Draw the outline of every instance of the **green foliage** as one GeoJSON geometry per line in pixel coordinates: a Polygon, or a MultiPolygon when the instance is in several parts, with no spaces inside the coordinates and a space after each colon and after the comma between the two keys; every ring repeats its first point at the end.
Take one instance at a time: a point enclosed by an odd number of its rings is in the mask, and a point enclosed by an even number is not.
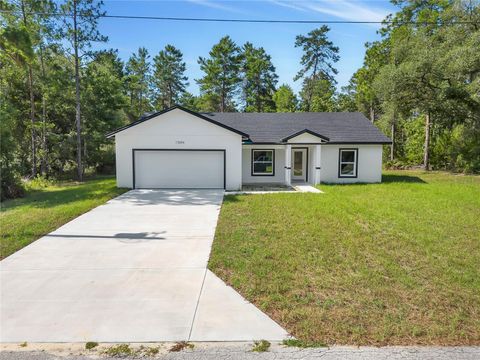
{"type": "Polygon", "coordinates": [[[126,77],[125,82],[130,104],[129,109],[129,113],[131,121],[135,121],[146,112],[151,111],[153,108],[150,101],[150,90],[151,72],[149,60],[150,57],[146,48],[140,47],[137,52],[130,57],[126,64],[126,77]]]}
{"type": "Polygon", "coordinates": [[[94,342],[90,341],[85,344],[85,348],[86,350],[90,350],[98,346],[99,345],[98,342],[94,342]]]}
{"type": "Polygon", "coordinates": [[[265,340],[260,340],[262,341],[255,341],[252,350],[252,352],[267,352],[270,348],[271,344],[269,341],[265,340]]]}
{"type": "Polygon", "coordinates": [[[291,87],[286,84],[282,84],[276,91],[273,96],[273,100],[275,103],[275,107],[277,112],[295,112],[297,108],[298,101],[291,87]]]}
{"type": "Polygon", "coordinates": [[[275,105],[273,98],[278,77],[275,72],[275,68],[272,63],[270,57],[263,48],[255,48],[252,43],[247,42],[243,47],[243,65],[244,79],[243,90],[245,101],[245,112],[271,112],[275,111],[275,105]]]}
{"type": "Polygon", "coordinates": [[[301,108],[305,111],[333,111],[334,107],[335,80],[333,76],[337,74],[337,69],[332,65],[341,59],[338,54],[339,50],[326,36],[330,29],[325,25],[308,33],[307,36],[301,35],[297,35],[295,43],[295,47],[301,47],[303,52],[301,63],[302,67],[293,80],[303,79],[303,86],[300,95],[302,102],[301,108]]]}
{"type": "Polygon", "coordinates": [[[433,168],[467,172],[478,171],[478,163],[480,128],[480,77],[479,73],[480,59],[480,6],[479,2],[439,1],[430,0],[418,2],[394,0],[400,10],[388,18],[392,21],[381,29],[381,41],[368,44],[363,67],[356,72],[350,82],[357,107],[379,125],[385,133],[393,135],[394,145],[394,160],[406,165],[428,165],[433,168]],[[428,114],[430,126],[425,120],[428,114]],[[427,143],[426,133],[430,138],[427,143]],[[420,25],[415,22],[426,22],[420,25]]]}
{"type": "Polygon", "coordinates": [[[182,96],[185,92],[188,85],[188,79],[185,75],[186,65],[183,61],[183,53],[172,45],[166,45],[165,49],[160,51],[158,55],[154,57],[154,65],[153,82],[155,90],[155,102],[157,111],[170,107],[179,102],[182,96]]]}
{"type": "Polygon", "coordinates": [[[200,86],[201,95],[206,97],[202,105],[207,105],[203,109],[223,112],[235,110],[235,97],[239,90],[241,81],[240,72],[243,57],[240,49],[229,36],[222,37],[218,44],[214,45],[209,53],[209,58],[199,57],[198,61],[200,68],[205,74],[202,78],[196,81],[200,86]]]}
{"type": "Polygon", "coordinates": [[[103,354],[107,356],[116,357],[126,357],[134,355],[135,353],[134,349],[131,348],[129,344],[117,344],[119,345],[114,345],[107,348],[103,351],[103,354]]]}

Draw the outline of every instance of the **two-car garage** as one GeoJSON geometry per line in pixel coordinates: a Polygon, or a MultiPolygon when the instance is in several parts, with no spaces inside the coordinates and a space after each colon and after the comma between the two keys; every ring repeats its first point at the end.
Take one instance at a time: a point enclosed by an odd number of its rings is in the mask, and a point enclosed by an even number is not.
{"type": "Polygon", "coordinates": [[[133,149],[132,153],[133,165],[133,188],[198,188],[202,189],[225,188],[225,150],[207,149],[133,149]]]}
{"type": "Polygon", "coordinates": [[[117,185],[121,187],[146,189],[150,188],[159,189],[163,188],[168,189],[217,189],[236,190],[241,188],[242,178],[242,140],[248,136],[240,131],[178,106],[173,108],[150,115],[114,131],[106,136],[115,137],[116,169],[117,185]]]}

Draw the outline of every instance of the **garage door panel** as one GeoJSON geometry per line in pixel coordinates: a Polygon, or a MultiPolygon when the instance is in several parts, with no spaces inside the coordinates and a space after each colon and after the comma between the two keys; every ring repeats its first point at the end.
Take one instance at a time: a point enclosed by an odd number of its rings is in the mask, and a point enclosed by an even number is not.
{"type": "Polygon", "coordinates": [[[135,162],[135,188],[224,188],[224,151],[203,151],[193,150],[189,151],[139,150],[134,150],[135,162]]]}

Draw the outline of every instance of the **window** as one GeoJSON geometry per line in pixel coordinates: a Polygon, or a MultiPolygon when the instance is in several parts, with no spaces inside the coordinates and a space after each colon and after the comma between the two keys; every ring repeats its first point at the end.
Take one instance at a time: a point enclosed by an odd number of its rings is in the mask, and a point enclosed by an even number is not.
{"type": "Polygon", "coordinates": [[[274,150],[252,150],[252,175],[262,176],[274,176],[274,150]]]}
{"type": "Polygon", "coordinates": [[[357,177],[358,149],[340,149],[339,156],[339,177],[350,177],[354,178],[357,177]]]}

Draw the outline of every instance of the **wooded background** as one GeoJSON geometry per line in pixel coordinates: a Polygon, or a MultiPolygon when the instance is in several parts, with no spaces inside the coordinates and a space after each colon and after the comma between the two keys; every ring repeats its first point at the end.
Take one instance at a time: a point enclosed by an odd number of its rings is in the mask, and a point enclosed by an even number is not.
{"type": "Polygon", "coordinates": [[[107,132],[137,119],[145,113],[179,104],[196,111],[291,112],[298,111],[361,111],[393,141],[393,146],[385,149],[386,166],[399,168],[413,166],[462,172],[480,172],[480,6],[478,0],[392,0],[399,10],[386,18],[380,31],[382,40],[367,44],[363,66],[353,75],[348,86],[337,91],[335,63],[340,59],[339,48],[328,39],[329,28],[324,25],[306,34],[299,34],[292,45],[304,51],[295,80],[302,81],[302,90],[296,95],[288,84],[278,84],[275,67],[266,51],[252,42],[237,44],[228,36],[221,38],[205,58],[199,57],[198,62],[204,75],[199,79],[188,79],[181,50],[170,44],[157,54],[151,54],[142,46],[124,63],[115,50],[92,51],[92,43],[109,41],[97,30],[98,21],[104,14],[102,2],[91,0],[20,0],[10,1],[0,0],[0,102],[1,198],[11,198],[22,194],[22,178],[41,177],[83,179],[85,174],[114,173],[114,149],[112,141],[105,138],[107,132]],[[186,90],[189,80],[199,84],[200,96],[194,96],[186,90]]]}

